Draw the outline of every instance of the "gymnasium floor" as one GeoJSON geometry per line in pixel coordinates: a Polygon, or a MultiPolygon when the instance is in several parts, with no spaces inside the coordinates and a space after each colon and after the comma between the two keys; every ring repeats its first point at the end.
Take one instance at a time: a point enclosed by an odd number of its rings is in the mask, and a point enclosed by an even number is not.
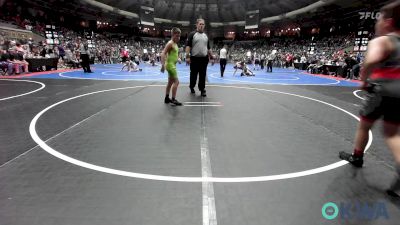
{"type": "Polygon", "coordinates": [[[395,175],[393,160],[380,133],[381,123],[373,129],[364,167],[358,170],[337,158],[340,150],[351,151],[363,92],[357,90],[358,82],[341,80],[326,76],[309,75],[297,70],[274,68],[273,74],[258,70],[255,77],[240,77],[240,72],[233,76],[233,66],[228,64],[224,78],[219,77],[219,65],[208,66],[207,98],[191,94],[188,87],[189,67],[177,65],[181,83],[177,99],[185,104],[181,108],[163,104],[166,75],[159,72],[160,68],[142,65],[142,72],[120,72],[122,65],[109,65],[94,65],[92,75],[75,70],[0,78],[0,225],[73,225],[202,225],[351,224],[397,224],[400,218],[398,200],[387,197],[384,192],[395,175]],[[338,216],[330,220],[323,217],[322,207],[329,202],[350,208],[346,215],[340,206],[338,216]],[[367,205],[375,217],[362,217],[356,205],[367,205]],[[385,216],[377,211],[377,205],[384,206],[385,216]]]}

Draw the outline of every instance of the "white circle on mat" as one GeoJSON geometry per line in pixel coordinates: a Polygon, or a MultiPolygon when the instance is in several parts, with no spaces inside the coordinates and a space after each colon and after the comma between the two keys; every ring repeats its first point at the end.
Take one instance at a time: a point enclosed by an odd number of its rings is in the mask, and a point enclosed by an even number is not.
{"type": "Polygon", "coordinates": [[[0,98],[0,101],[8,100],[11,99],[27,95],[32,94],[41,90],[45,88],[47,86],[44,83],[35,81],[27,80],[8,79],[0,79],[0,81],[2,80],[11,81],[20,82],[24,82],[40,84],[41,86],[41,87],[32,91],[25,93],[13,96],[2,98],[0,98]]]}
{"type": "MultiPolygon", "coordinates": [[[[320,86],[331,85],[335,85],[340,83],[340,81],[338,80],[336,80],[332,83],[280,83],[270,82],[252,81],[248,79],[252,79],[255,77],[250,77],[250,78],[245,80],[226,78],[222,78],[214,75],[218,74],[216,73],[211,73],[210,76],[211,77],[215,79],[223,80],[228,81],[239,83],[244,83],[259,84],[263,84],[282,85],[305,85],[315,85],[320,86]]],[[[284,79],[270,79],[270,81],[275,80],[279,81],[284,79]]],[[[291,79],[294,80],[299,80],[301,78],[297,77],[295,78],[300,78],[298,79],[291,79]]],[[[240,72],[239,74],[235,76],[240,76],[240,72]]],[[[326,78],[324,78],[330,80],[332,79],[326,78]]]]}
{"type": "MultiPolygon", "coordinates": [[[[139,88],[152,87],[165,87],[165,85],[145,85],[143,86],[135,86],[110,89],[87,93],[66,99],[49,106],[37,114],[32,120],[30,124],[29,131],[33,139],[39,146],[52,155],[58,158],[81,167],[105,173],[129,177],[136,178],[163,181],[188,182],[223,182],[227,183],[250,182],[258,182],[287,179],[301,177],[320,173],[328,171],[342,166],[348,164],[348,162],[343,160],[324,166],[312,169],[296,172],[281,174],[264,176],[246,177],[187,177],[167,176],[132,172],[114,169],[88,163],[65,155],[57,151],[45,143],[38,135],[36,129],[36,124],[39,118],[47,111],[59,105],[72,100],[95,94],[114,91],[139,88]]],[[[346,110],[332,104],[316,99],[300,95],[284,92],[265,89],[260,88],[232,86],[208,85],[208,87],[233,88],[237,89],[254,90],[287,95],[306,99],[326,105],[343,112],[349,115],[359,121],[360,119],[355,115],[346,110]]],[[[366,147],[366,151],[368,150],[372,143],[373,136],[371,130],[369,133],[369,140],[366,147]]]]}
{"type": "Polygon", "coordinates": [[[353,95],[362,100],[366,100],[366,99],[362,97],[359,95],[358,96],[358,92],[361,92],[363,90],[357,90],[353,92],[353,95]]]}
{"type": "MultiPolygon", "coordinates": [[[[59,73],[60,78],[61,77],[73,79],[90,80],[101,80],[120,81],[167,81],[168,79],[168,75],[164,74],[165,75],[160,74],[160,77],[163,76],[165,77],[163,78],[146,78],[147,75],[132,75],[122,76],[126,78],[111,78],[91,77],[81,77],[77,76],[77,77],[65,75],[66,73],[70,73],[75,72],[77,71],[66,71],[68,72],[63,72],[59,73]]],[[[188,75],[186,76],[179,76],[179,78],[184,78],[189,77],[188,75]]],[[[114,76],[113,74],[112,77],[114,76]]],[[[153,76],[152,74],[151,77],[153,76]]]]}

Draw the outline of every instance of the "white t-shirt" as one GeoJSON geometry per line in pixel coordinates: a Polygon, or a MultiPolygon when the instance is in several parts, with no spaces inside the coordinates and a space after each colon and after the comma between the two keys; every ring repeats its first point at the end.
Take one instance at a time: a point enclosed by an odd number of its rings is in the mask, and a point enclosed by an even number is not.
{"type": "Polygon", "coordinates": [[[223,47],[220,51],[220,59],[226,59],[227,57],[227,50],[224,48],[223,47]]]}
{"type": "Polygon", "coordinates": [[[249,50],[246,55],[248,56],[246,57],[251,57],[251,52],[249,50]]]}

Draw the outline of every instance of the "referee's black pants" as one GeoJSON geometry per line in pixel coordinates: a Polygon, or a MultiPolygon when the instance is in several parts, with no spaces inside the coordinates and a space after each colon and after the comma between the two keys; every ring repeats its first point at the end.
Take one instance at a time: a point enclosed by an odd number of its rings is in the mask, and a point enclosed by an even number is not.
{"type": "Polygon", "coordinates": [[[272,61],[268,60],[267,67],[267,72],[272,72],[272,61]]]}
{"type": "Polygon", "coordinates": [[[189,59],[191,60],[190,65],[190,88],[192,89],[196,86],[197,78],[197,77],[199,73],[199,78],[198,87],[200,91],[204,91],[205,89],[206,74],[208,62],[209,61],[208,57],[195,57],[193,56],[189,59]]]}
{"type": "Polygon", "coordinates": [[[260,62],[261,70],[264,70],[265,64],[265,60],[262,59],[260,62]]]}
{"type": "Polygon", "coordinates": [[[90,66],[89,55],[87,54],[80,54],[81,60],[82,60],[81,64],[83,69],[85,73],[87,72],[91,72],[90,66]]]}
{"type": "Polygon", "coordinates": [[[220,58],[220,65],[221,77],[223,77],[225,69],[227,63],[227,59],[222,58],[221,60],[220,58]]]}

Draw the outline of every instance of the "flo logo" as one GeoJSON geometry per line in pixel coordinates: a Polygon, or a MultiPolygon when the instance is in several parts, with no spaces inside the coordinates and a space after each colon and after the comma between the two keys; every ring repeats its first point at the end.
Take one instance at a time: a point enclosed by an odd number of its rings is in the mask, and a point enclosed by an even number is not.
{"type": "Polygon", "coordinates": [[[378,19],[381,13],[379,12],[359,12],[360,18],[361,20],[366,19],[364,20],[371,19],[378,19]]]}
{"type": "Polygon", "coordinates": [[[383,202],[370,203],[364,202],[358,202],[350,203],[343,202],[336,204],[332,202],[327,202],[329,203],[324,204],[321,211],[323,218],[329,220],[333,220],[339,217],[342,220],[368,220],[389,219],[389,217],[386,206],[383,202]]]}

